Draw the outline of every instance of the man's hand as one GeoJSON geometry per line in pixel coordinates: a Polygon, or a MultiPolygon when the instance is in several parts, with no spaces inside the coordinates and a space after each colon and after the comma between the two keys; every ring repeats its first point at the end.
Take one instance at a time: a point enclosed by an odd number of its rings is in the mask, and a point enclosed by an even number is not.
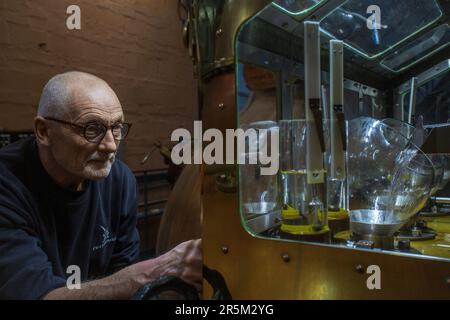
{"type": "Polygon", "coordinates": [[[202,280],[203,282],[202,269],[203,264],[202,257],[202,243],[201,239],[196,240],[192,240],[182,243],[167,253],[155,259],[144,261],[128,268],[132,269],[137,281],[142,286],[162,276],[171,275],[175,276],[194,286],[201,295],[202,289],[202,280]],[[160,263],[155,270],[154,266],[155,260],[156,260],[160,263]]]}
{"type": "Polygon", "coordinates": [[[143,261],[127,267],[108,277],[98,280],[82,283],[80,290],[70,290],[64,287],[52,291],[46,295],[45,299],[130,299],[143,286],[161,277],[168,275],[172,275],[177,277],[192,285],[202,294],[202,269],[203,265],[202,260],[202,241],[199,239],[185,242],[179,245],[170,251],[154,259],[143,261]]]}
{"type": "Polygon", "coordinates": [[[174,274],[186,282],[192,284],[200,293],[202,292],[203,274],[202,270],[203,266],[202,251],[202,239],[185,242],[179,245],[171,251],[169,253],[175,261],[174,260],[175,265],[178,265],[178,273],[174,274]]]}

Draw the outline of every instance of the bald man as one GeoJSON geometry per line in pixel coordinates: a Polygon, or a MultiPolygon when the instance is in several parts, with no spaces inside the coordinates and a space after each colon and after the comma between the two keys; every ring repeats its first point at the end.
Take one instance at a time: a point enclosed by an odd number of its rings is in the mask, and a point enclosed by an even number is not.
{"type": "Polygon", "coordinates": [[[14,143],[0,150],[0,299],[129,299],[142,286],[164,275],[175,275],[193,285],[200,291],[202,279],[201,240],[196,240],[185,242],[169,252],[155,259],[138,262],[139,238],[136,227],[137,201],[137,189],[135,177],[124,163],[115,158],[120,142],[125,139],[131,125],[125,122],[121,105],[116,95],[106,82],[92,75],[79,72],[70,72],[53,77],[44,87],[34,125],[35,137],[14,143]],[[74,289],[73,275],[79,267],[81,274],[81,286],[74,289]]]}

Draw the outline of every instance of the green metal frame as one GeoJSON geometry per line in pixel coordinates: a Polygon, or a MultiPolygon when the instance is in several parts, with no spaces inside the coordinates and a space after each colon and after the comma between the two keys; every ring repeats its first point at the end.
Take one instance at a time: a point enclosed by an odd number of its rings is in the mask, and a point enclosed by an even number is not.
{"type": "MultiPolygon", "coordinates": [[[[369,60],[374,60],[382,56],[395,49],[409,40],[422,31],[425,30],[434,24],[442,18],[444,14],[441,6],[438,1],[435,0],[438,6],[440,11],[440,16],[435,19],[427,24],[423,27],[406,37],[387,49],[374,55],[370,55],[352,46],[344,41],[344,44],[347,48],[369,60]]],[[[321,22],[332,14],[341,7],[351,0],[347,0],[345,3],[338,7],[320,20],[321,22]]],[[[321,27],[321,32],[333,39],[340,40],[335,37],[330,33],[322,28],[321,27]]]]}
{"type": "MultiPolygon", "coordinates": [[[[381,61],[380,65],[394,73],[398,74],[410,68],[415,65],[431,56],[445,48],[449,46],[450,46],[450,42],[444,44],[433,50],[427,54],[407,65],[398,70],[395,70],[391,68],[384,64],[384,62],[386,58],[381,61]]],[[[448,24],[443,25],[447,25],[450,31],[450,25],[448,24]]]]}
{"type": "Polygon", "coordinates": [[[288,10],[285,8],[274,2],[272,2],[272,5],[281,11],[286,13],[292,16],[298,16],[305,15],[322,5],[326,3],[329,0],[321,0],[316,4],[308,8],[304,9],[300,11],[295,12],[288,10]]]}

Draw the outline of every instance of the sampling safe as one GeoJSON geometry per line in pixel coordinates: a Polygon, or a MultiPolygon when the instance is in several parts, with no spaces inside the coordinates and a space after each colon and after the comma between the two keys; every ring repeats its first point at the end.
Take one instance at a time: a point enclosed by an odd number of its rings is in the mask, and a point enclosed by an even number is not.
{"type": "MultiPolygon", "coordinates": [[[[233,299],[357,299],[450,298],[450,220],[447,207],[450,194],[445,187],[450,177],[447,123],[450,117],[450,2],[445,0],[276,0],[194,0],[179,2],[186,10],[184,40],[194,62],[199,91],[199,113],[204,129],[215,128],[222,130],[242,128],[262,132],[263,144],[270,144],[270,136],[279,138],[279,173],[273,176],[260,175],[262,164],[204,165],[198,172],[201,187],[202,231],[205,265],[221,273],[233,299]],[[373,272],[380,272],[380,284],[367,281],[373,272]]],[[[211,289],[205,282],[205,297],[211,297],[211,289]]],[[[200,216],[199,210],[177,215],[200,216]]],[[[252,155],[250,151],[244,151],[243,160],[252,155]]],[[[172,223],[178,221],[174,212],[172,223]]]]}

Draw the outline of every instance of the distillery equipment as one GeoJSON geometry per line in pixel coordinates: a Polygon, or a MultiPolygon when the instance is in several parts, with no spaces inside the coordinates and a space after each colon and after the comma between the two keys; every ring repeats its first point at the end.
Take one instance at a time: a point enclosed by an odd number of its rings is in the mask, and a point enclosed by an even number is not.
{"type": "MultiPolygon", "coordinates": [[[[185,24],[185,42],[192,57],[199,86],[199,116],[205,128],[216,128],[223,131],[269,122],[280,131],[280,170],[276,177],[262,178],[247,164],[203,166],[199,171],[201,187],[202,233],[205,265],[221,273],[233,299],[359,299],[448,298],[450,270],[450,220],[444,216],[426,218],[428,226],[437,232],[434,239],[412,242],[398,238],[400,229],[421,212],[429,199],[439,201],[443,211],[450,193],[436,184],[442,168],[432,154],[449,154],[448,140],[450,59],[450,8],[447,1],[423,0],[375,1],[355,0],[257,0],[227,1],[195,0],[189,2],[189,14],[185,24]],[[382,273],[382,290],[371,290],[367,288],[368,266],[378,266],[382,273]]],[[[204,297],[211,297],[211,288],[205,285],[204,297]]]]}

